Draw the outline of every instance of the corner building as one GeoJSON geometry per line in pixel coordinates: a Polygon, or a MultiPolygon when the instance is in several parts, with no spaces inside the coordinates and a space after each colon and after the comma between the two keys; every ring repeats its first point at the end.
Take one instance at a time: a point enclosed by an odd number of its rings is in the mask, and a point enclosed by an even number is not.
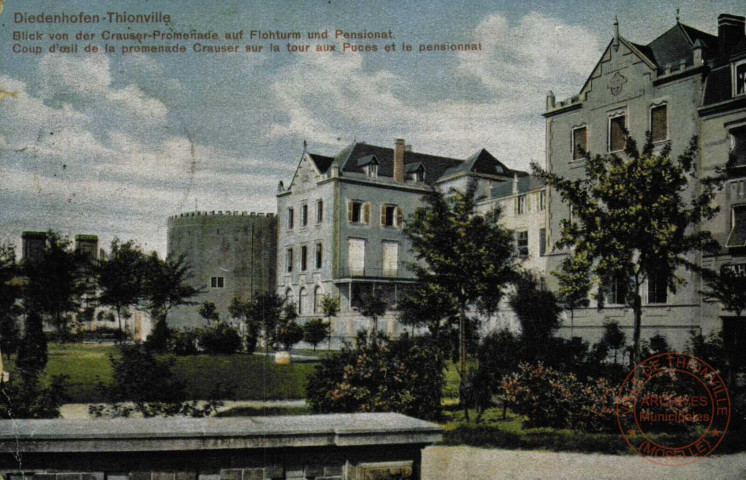
{"type": "Polygon", "coordinates": [[[397,139],[393,149],[357,142],[348,146],[333,157],[316,154],[304,150],[293,178],[287,188],[281,181],[277,193],[278,204],[277,293],[296,304],[301,320],[321,316],[321,302],[324,296],[340,297],[341,312],[332,322],[332,336],[338,341],[353,338],[357,331],[371,329],[371,320],[358,313],[363,297],[372,294],[385,298],[390,311],[378,321],[378,329],[392,335],[400,333],[402,328],[395,319],[396,302],[413,283],[414,277],[407,264],[416,261],[402,229],[405,219],[423,204],[422,199],[435,185],[446,191],[451,187],[464,188],[469,178],[476,178],[481,194],[489,194],[491,188],[512,181],[515,174],[484,149],[463,160],[413,152],[403,139],[397,139]]]}
{"type": "MultiPolygon", "coordinates": [[[[725,166],[728,156],[723,122],[704,129],[701,118],[703,105],[716,73],[730,55],[730,46],[741,43],[744,36],[743,17],[720,15],[717,35],[709,34],[679,22],[646,45],[634,43],[620,34],[618,22],[614,23],[613,36],[579,94],[563,101],[557,101],[551,91],[546,97],[546,168],[572,180],[584,175],[583,151],[588,151],[592,155],[619,152],[624,148],[624,128],[642,147],[647,130],[651,132],[657,151],[669,144],[674,157],[682,153],[695,135],[699,137],[700,151],[698,173],[712,173],[715,166],[725,166]],[[720,146],[713,152],[713,141],[720,146]]],[[[672,293],[653,278],[643,288],[642,339],[648,338],[656,333],[665,334],[673,348],[684,348],[691,330],[707,334],[721,328],[721,321],[704,308],[700,293],[703,286],[698,274],[681,271],[687,282],[672,293]]],[[[573,324],[565,322],[562,333],[594,342],[600,338],[604,320],[617,320],[630,338],[633,324],[633,311],[612,291],[603,310],[597,310],[595,304],[575,311],[573,324]]],[[[549,189],[548,242],[553,246],[561,236],[560,221],[572,214],[558,194],[549,189]]],[[[699,227],[710,231],[722,242],[731,228],[727,212],[722,212],[715,222],[699,227]]],[[[549,248],[546,276],[552,286],[556,287],[556,279],[548,273],[557,269],[567,252],[549,248]]],[[[692,261],[707,265],[710,260],[693,255],[692,261]]],[[[699,187],[693,178],[688,189],[692,193],[699,187]]]]}

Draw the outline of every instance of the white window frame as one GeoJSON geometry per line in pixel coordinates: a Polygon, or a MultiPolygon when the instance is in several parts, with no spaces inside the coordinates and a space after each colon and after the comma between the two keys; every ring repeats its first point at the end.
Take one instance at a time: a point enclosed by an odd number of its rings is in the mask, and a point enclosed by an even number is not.
{"type": "Polygon", "coordinates": [[[739,61],[732,64],[732,89],[733,97],[739,96],[746,95],[746,82],[744,86],[744,91],[740,93],[737,92],[737,73],[738,67],[743,66],[741,65],[746,65],[746,59],[739,61]]]}

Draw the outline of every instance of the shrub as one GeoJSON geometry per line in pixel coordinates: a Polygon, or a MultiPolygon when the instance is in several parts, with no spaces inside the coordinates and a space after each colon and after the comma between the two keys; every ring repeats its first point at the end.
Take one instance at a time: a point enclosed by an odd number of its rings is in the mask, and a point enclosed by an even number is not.
{"type": "Polygon", "coordinates": [[[315,351],[318,344],[328,336],[330,332],[330,325],[319,318],[313,318],[303,326],[303,339],[308,343],[312,345],[314,350],[315,351]]]}
{"type": "Polygon", "coordinates": [[[369,337],[365,332],[359,332],[354,346],[346,344],[341,351],[324,359],[309,379],[306,399],[314,412],[370,412],[393,411],[431,420],[440,416],[442,391],[444,383],[444,360],[440,350],[434,347],[427,338],[416,341],[405,335],[393,341],[374,333],[369,337]]]}
{"type": "Polygon", "coordinates": [[[0,398],[0,418],[5,419],[34,418],[59,418],[59,408],[68,398],[67,393],[69,380],[68,376],[54,376],[48,385],[42,385],[38,375],[32,375],[23,374],[21,380],[7,383],[0,383],[2,394],[0,398]]]}
{"type": "Polygon", "coordinates": [[[194,355],[200,352],[197,346],[200,336],[200,331],[192,329],[186,328],[184,329],[178,329],[173,331],[171,340],[170,341],[169,350],[176,355],[194,355]]]}
{"type": "Polygon", "coordinates": [[[159,352],[167,352],[171,341],[174,330],[169,327],[168,326],[165,319],[161,315],[156,322],[152,331],[145,341],[145,346],[148,351],[159,352]]]}
{"type": "Polygon", "coordinates": [[[210,327],[201,331],[199,337],[199,345],[206,353],[217,354],[231,354],[240,350],[242,345],[242,341],[237,329],[224,322],[218,322],[214,327],[210,327]]]}

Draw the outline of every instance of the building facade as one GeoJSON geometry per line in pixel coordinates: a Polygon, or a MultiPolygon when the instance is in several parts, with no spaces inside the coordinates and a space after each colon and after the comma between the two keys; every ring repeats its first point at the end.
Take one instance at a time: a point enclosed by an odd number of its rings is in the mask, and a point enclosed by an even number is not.
{"type": "MultiPolygon", "coordinates": [[[[728,157],[725,132],[728,128],[722,120],[705,128],[703,105],[715,73],[724,60],[723,45],[735,45],[745,36],[742,17],[721,15],[718,35],[710,35],[679,22],[647,45],[636,44],[620,35],[618,21],[614,23],[613,37],[578,95],[559,103],[550,91],[546,100],[546,169],[573,180],[584,175],[584,153],[609,154],[623,151],[626,131],[642,145],[648,131],[658,151],[668,144],[674,157],[682,153],[695,135],[699,138],[702,163],[706,173],[718,166],[724,167],[728,157]]],[[[643,305],[642,338],[664,333],[675,348],[683,348],[691,330],[707,334],[720,328],[720,320],[703,310],[700,292],[703,286],[699,275],[681,271],[687,281],[675,294],[653,281],[643,286],[643,305]]],[[[603,310],[597,310],[596,305],[574,311],[574,323],[563,325],[563,333],[595,342],[601,337],[603,321],[614,320],[631,333],[634,313],[612,291],[603,310]]],[[[550,247],[556,243],[561,233],[560,222],[570,216],[569,208],[550,188],[548,195],[547,235],[550,247]]],[[[730,230],[730,219],[722,215],[715,222],[701,227],[712,231],[719,240],[724,241],[730,230]]],[[[567,253],[549,247],[547,271],[556,270],[567,253]]],[[[688,191],[693,194],[700,186],[692,179],[688,191]]],[[[700,264],[709,262],[693,255],[690,260],[700,264]]],[[[733,131],[738,124],[728,124],[733,131]]]]}
{"type": "Polygon", "coordinates": [[[423,197],[437,187],[447,190],[452,187],[463,188],[470,177],[477,179],[481,192],[487,192],[496,185],[512,182],[514,172],[506,167],[485,150],[481,150],[465,160],[435,156],[413,152],[402,139],[397,139],[393,149],[356,142],[332,157],[303,152],[294,176],[287,188],[281,182],[278,191],[278,227],[277,292],[296,305],[301,319],[321,315],[321,301],[324,296],[340,297],[341,313],[332,322],[332,336],[341,339],[353,337],[358,330],[371,328],[370,320],[358,313],[365,295],[375,295],[384,299],[390,308],[388,313],[379,321],[379,328],[391,335],[401,332],[394,313],[397,300],[413,282],[413,274],[406,266],[416,260],[402,229],[406,218],[423,204],[423,197]]]}
{"type": "Polygon", "coordinates": [[[222,320],[230,319],[229,307],[234,298],[250,299],[257,292],[273,291],[275,283],[275,267],[277,232],[275,215],[271,214],[223,211],[202,212],[198,211],[171,216],[168,220],[168,233],[167,250],[169,255],[182,255],[193,271],[189,283],[201,291],[193,300],[199,305],[182,306],[173,310],[169,316],[169,324],[182,327],[203,325],[206,321],[198,315],[199,306],[205,301],[213,302],[222,320]]]}

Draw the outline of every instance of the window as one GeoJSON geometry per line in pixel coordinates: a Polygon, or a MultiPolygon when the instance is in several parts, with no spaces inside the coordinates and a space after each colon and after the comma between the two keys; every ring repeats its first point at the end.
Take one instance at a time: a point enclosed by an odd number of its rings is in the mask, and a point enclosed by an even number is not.
{"type": "Polygon", "coordinates": [[[667,282],[665,276],[656,274],[649,274],[647,281],[648,285],[648,303],[653,304],[665,304],[667,301],[667,282]]]}
{"type": "Polygon", "coordinates": [[[323,222],[324,212],[324,203],[322,199],[318,199],[320,200],[317,200],[317,211],[316,222],[319,223],[323,222]]]}
{"type": "Polygon", "coordinates": [[[524,231],[520,232],[516,232],[516,242],[517,246],[518,254],[521,258],[527,258],[529,253],[528,246],[528,231],[524,231]]]}
{"type": "Polygon", "coordinates": [[[302,287],[299,292],[299,301],[297,307],[297,311],[298,315],[305,315],[307,312],[307,303],[308,299],[307,290],[305,287],[302,287]]]}
{"type": "Polygon", "coordinates": [[[650,109],[650,125],[652,140],[653,142],[664,141],[668,139],[668,117],[667,104],[655,106],[650,109]]]}
{"type": "Polygon", "coordinates": [[[348,257],[347,261],[348,265],[348,270],[350,275],[364,275],[365,257],[365,239],[349,238],[348,241],[348,257]]]}
{"type": "Polygon", "coordinates": [[[403,216],[401,208],[395,205],[381,205],[381,225],[387,227],[394,227],[392,226],[401,227],[402,225],[402,218],[403,216]]]}
{"type": "Polygon", "coordinates": [[[623,113],[609,118],[608,145],[608,151],[612,152],[624,150],[625,142],[626,117],[623,113]]]}
{"type": "Polygon", "coordinates": [[[734,95],[742,95],[746,94],[746,61],[742,62],[734,66],[734,95]]]}
{"type": "Polygon", "coordinates": [[[291,206],[287,211],[288,212],[287,225],[288,229],[293,229],[294,227],[294,210],[291,206]]]}
{"type": "Polygon", "coordinates": [[[543,212],[546,208],[546,191],[543,190],[539,192],[538,199],[538,210],[543,212]]]}
{"type": "Polygon", "coordinates": [[[377,178],[378,172],[378,164],[376,163],[371,163],[365,166],[365,172],[367,177],[372,178],[377,178]]]}
{"type": "Polygon", "coordinates": [[[322,313],[322,309],[323,293],[321,286],[316,286],[314,290],[313,314],[318,314],[322,313]]]}
{"type": "Polygon", "coordinates": [[[348,222],[351,223],[365,224],[369,224],[370,220],[370,203],[365,203],[358,201],[348,201],[348,222]]]}
{"type": "Polygon", "coordinates": [[[626,290],[626,283],[624,277],[620,275],[617,275],[612,278],[609,286],[607,300],[608,300],[607,304],[621,305],[625,304],[626,290]]]}
{"type": "Polygon", "coordinates": [[[539,231],[539,254],[540,256],[544,256],[546,252],[546,229],[542,227],[539,231]]]}
{"type": "Polygon", "coordinates": [[[308,247],[304,245],[305,246],[301,246],[301,271],[306,271],[307,269],[307,259],[308,247]]]}
{"type": "Polygon", "coordinates": [[[527,212],[527,204],[526,195],[521,195],[515,198],[515,214],[519,215],[527,212]]]}
{"type": "Polygon", "coordinates": [[[322,268],[323,256],[323,246],[321,243],[317,243],[315,249],[315,267],[316,269],[320,269],[322,268]]]}
{"type": "Polygon", "coordinates": [[[293,266],[293,252],[292,248],[288,248],[286,252],[286,266],[287,272],[292,272],[293,266]]]}
{"type": "Polygon", "coordinates": [[[390,276],[396,276],[398,267],[398,249],[399,245],[398,242],[385,241],[382,243],[383,253],[382,251],[383,261],[382,263],[383,267],[383,276],[387,277],[390,276]]]}
{"type": "Polygon", "coordinates": [[[288,288],[285,293],[285,301],[287,305],[291,305],[294,304],[294,296],[293,292],[291,288],[288,288]]]}
{"type": "Polygon", "coordinates": [[[224,288],[224,277],[211,277],[211,287],[214,288],[224,288]]]}
{"type": "Polygon", "coordinates": [[[582,159],[587,154],[588,148],[587,127],[583,126],[584,127],[579,127],[572,130],[572,138],[573,152],[572,156],[573,160],[582,159]]]}
{"type": "Polygon", "coordinates": [[[728,171],[729,170],[746,167],[746,126],[739,126],[730,130],[729,131],[731,145],[730,146],[729,158],[727,164],[728,171]]]}
{"type": "Polygon", "coordinates": [[[307,204],[303,204],[301,208],[301,226],[305,227],[308,223],[308,206],[307,204]]]}
{"type": "Polygon", "coordinates": [[[732,248],[746,247],[746,204],[732,206],[731,213],[731,230],[725,247],[732,248]]]}

